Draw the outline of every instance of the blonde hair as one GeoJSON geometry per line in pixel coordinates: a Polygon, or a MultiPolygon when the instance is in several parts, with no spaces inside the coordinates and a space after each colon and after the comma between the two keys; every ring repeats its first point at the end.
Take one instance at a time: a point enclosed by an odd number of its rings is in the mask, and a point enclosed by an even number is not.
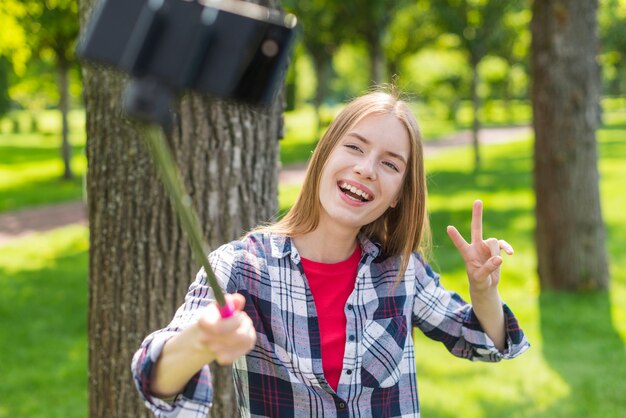
{"type": "Polygon", "coordinates": [[[302,189],[294,204],[281,220],[272,225],[260,228],[261,230],[289,236],[295,236],[311,232],[318,226],[321,208],[319,197],[320,178],[327,160],[341,139],[360,121],[368,115],[377,114],[390,114],[395,116],[406,128],[410,141],[410,153],[405,177],[397,205],[389,209],[375,221],[360,228],[363,234],[381,245],[382,253],[387,256],[401,256],[401,266],[397,277],[401,278],[406,270],[412,251],[420,251],[425,258],[430,251],[430,231],[427,213],[427,189],[424,168],[422,138],[417,121],[406,102],[400,99],[400,95],[395,91],[390,92],[376,91],[353,99],[336,117],[320,140],[310,160],[302,189]]]}

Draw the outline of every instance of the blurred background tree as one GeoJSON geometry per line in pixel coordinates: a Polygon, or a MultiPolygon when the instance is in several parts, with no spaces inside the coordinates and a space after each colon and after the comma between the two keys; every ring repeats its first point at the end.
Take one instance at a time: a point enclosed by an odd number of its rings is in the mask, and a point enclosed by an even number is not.
{"type": "Polygon", "coordinates": [[[539,277],[542,289],[572,290],[576,291],[608,289],[609,283],[608,262],[605,245],[606,236],[600,201],[598,159],[596,134],[601,91],[600,68],[596,59],[599,49],[597,19],[598,2],[587,0],[566,1],[534,1],[532,27],[533,124],[535,130],[534,167],[534,182],[536,201],[536,240],[539,277]]]}
{"type": "Polygon", "coordinates": [[[626,87],[626,2],[623,0],[604,0],[604,6],[599,11],[600,36],[602,48],[601,53],[601,57],[604,70],[604,93],[616,96],[622,95],[626,87]]]}
{"type": "MultiPolygon", "coordinates": [[[[311,59],[316,77],[315,93],[312,99],[316,116],[316,132],[322,126],[320,108],[328,94],[328,89],[333,73],[332,59],[347,32],[339,14],[339,3],[332,0],[289,0],[284,2],[284,6],[298,17],[302,32],[301,41],[307,54],[311,59]]],[[[295,71],[290,72],[295,75],[295,71]]]]}
{"type": "Polygon", "coordinates": [[[511,30],[507,30],[503,23],[508,13],[517,13],[523,6],[525,1],[519,0],[502,2],[485,0],[441,0],[432,2],[431,6],[437,23],[442,31],[456,35],[459,47],[466,54],[472,75],[470,89],[473,113],[472,133],[474,149],[474,156],[475,170],[479,169],[480,165],[479,132],[481,124],[479,114],[481,100],[479,92],[479,66],[482,60],[497,43],[512,43],[516,33],[511,30]]]}
{"type": "Polygon", "coordinates": [[[55,67],[57,75],[58,101],[58,106],[61,116],[61,153],[64,165],[63,178],[68,180],[73,177],[71,166],[71,149],[69,141],[69,129],[68,116],[70,101],[70,83],[69,78],[71,68],[77,66],[74,50],[79,29],[78,18],[78,3],[73,0],[27,0],[23,2],[26,12],[21,19],[21,23],[28,35],[26,39],[35,57],[39,60],[49,62],[55,67]]]}

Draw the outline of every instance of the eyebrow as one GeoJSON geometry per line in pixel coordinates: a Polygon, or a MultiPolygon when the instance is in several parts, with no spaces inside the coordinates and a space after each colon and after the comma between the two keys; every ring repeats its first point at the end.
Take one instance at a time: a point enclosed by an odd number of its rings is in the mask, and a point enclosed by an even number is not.
{"type": "MultiPolygon", "coordinates": [[[[385,153],[390,156],[396,159],[397,159],[406,165],[407,163],[405,159],[402,155],[387,150],[385,153]]],[[[370,144],[371,142],[366,138],[359,134],[355,132],[349,132],[347,135],[355,137],[360,140],[366,144],[370,144]]]]}

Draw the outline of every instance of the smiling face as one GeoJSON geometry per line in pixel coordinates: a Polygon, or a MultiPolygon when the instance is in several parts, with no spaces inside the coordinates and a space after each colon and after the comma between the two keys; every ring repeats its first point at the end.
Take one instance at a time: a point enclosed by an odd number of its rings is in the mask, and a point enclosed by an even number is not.
{"type": "Polygon", "coordinates": [[[321,205],[320,224],[325,227],[359,230],[363,226],[368,224],[379,218],[389,208],[397,204],[408,167],[410,152],[410,139],[406,128],[392,113],[372,114],[365,117],[342,136],[329,156],[322,170],[319,187],[319,197],[321,205]]]}

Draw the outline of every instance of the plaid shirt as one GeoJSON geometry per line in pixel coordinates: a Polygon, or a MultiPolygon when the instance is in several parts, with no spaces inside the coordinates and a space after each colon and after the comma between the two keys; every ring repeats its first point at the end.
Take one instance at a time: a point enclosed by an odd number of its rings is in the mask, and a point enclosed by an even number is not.
{"type": "MultiPolygon", "coordinates": [[[[503,304],[507,334],[507,350],[501,354],[483,331],[472,309],[458,294],[446,290],[441,286],[437,275],[415,253],[410,261],[403,280],[396,286],[399,257],[381,258],[379,247],[363,236],[358,237],[363,251],[354,288],[347,301],[344,311],[347,319],[344,367],[336,393],[328,384],[323,373],[319,330],[315,305],[304,274],[300,257],[290,238],[277,235],[256,233],[218,248],[208,256],[223,288],[229,293],[238,292],[246,297],[245,310],[252,320],[257,333],[256,348],[233,364],[233,373],[242,417],[419,417],[419,411],[412,327],[417,326],[429,337],[442,342],[453,355],[473,360],[496,361],[517,356],[526,350],[529,345],[512,312],[503,304]]],[[[151,396],[149,392],[151,371],[166,341],[198,318],[203,308],[214,299],[204,272],[200,271],[183,304],[167,327],[148,336],[133,358],[132,370],[135,382],[146,404],[158,417],[206,417],[212,398],[211,374],[207,365],[195,375],[177,397],[169,402],[151,396]]]]}

